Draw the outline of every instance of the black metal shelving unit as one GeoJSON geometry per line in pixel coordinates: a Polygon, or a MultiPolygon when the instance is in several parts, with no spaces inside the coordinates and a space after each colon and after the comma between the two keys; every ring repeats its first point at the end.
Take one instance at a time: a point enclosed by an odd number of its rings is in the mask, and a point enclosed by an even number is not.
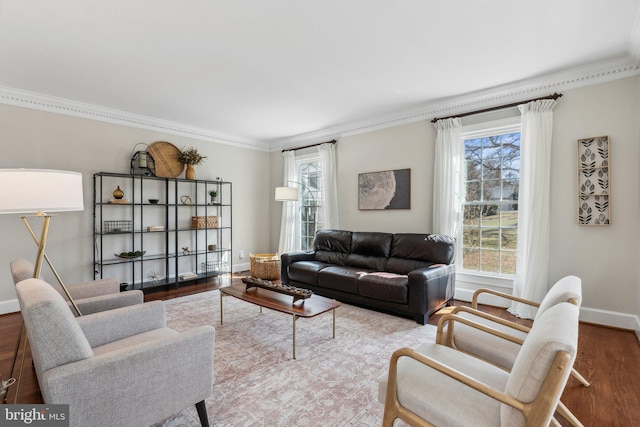
{"type": "Polygon", "coordinates": [[[103,172],[98,172],[93,178],[94,278],[116,277],[130,289],[150,290],[155,288],[204,282],[221,275],[232,274],[232,183],[224,181],[194,180],[103,172]],[[124,252],[145,252],[141,256],[130,258],[117,257],[124,252]],[[113,197],[113,191],[118,187],[125,193],[120,202],[113,197]],[[216,202],[212,201],[208,193],[211,189],[218,192],[216,202]],[[151,203],[148,199],[159,199],[158,203],[151,203]]]}

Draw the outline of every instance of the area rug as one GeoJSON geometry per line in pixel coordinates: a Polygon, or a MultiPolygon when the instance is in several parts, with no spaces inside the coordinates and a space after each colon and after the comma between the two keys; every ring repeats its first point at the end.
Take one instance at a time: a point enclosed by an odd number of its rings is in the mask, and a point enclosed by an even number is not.
{"type": "MultiPolygon", "coordinates": [[[[381,426],[383,406],[377,399],[377,380],[387,369],[391,352],[400,347],[415,347],[424,342],[435,340],[436,327],[429,325],[419,325],[414,321],[345,304],[336,310],[336,338],[332,339],[332,317],[330,313],[296,321],[296,359],[292,359],[292,318],[288,315],[259,307],[232,297],[224,297],[224,324],[220,325],[220,294],[217,290],[165,301],[168,327],[181,331],[205,324],[214,326],[216,330],[214,356],[214,381],[212,395],[206,402],[210,426],[381,426]]],[[[194,407],[186,409],[158,425],[163,427],[200,426],[194,407]]]]}

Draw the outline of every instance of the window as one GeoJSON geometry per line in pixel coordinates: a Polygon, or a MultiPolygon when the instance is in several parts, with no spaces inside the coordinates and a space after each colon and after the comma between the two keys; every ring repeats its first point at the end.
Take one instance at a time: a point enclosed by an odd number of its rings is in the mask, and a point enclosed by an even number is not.
{"type": "Polygon", "coordinates": [[[465,200],[463,208],[462,233],[462,270],[501,275],[514,275],[516,266],[520,154],[520,126],[518,124],[498,127],[488,127],[474,131],[463,132],[465,151],[465,200]]]}
{"type": "Polygon", "coordinates": [[[313,248],[313,243],[315,236],[316,230],[322,228],[322,216],[320,207],[323,201],[322,180],[322,175],[319,158],[315,156],[313,157],[303,157],[297,161],[298,178],[300,193],[300,209],[299,213],[300,235],[300,244],[302,250],[309,250],[313,248]]]}

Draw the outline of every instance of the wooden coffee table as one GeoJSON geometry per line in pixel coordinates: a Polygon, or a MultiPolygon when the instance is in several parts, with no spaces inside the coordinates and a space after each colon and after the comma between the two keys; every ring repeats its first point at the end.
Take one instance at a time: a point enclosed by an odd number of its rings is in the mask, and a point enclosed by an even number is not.
{"type": "Polygon", "coordinates": [[[292,296],[278,293],[267,289],[257,288],[251,288],[247,290],[245,284],[235,284],[230,286],[220,288],[220,314],[221,326],[223,323],[223,297],[229,295],[253,304],[259,306],[261,312],[263,307],[284,313],[292,315],[293,321],[293,359],[296,359],[296,322],[298,318],[310,318],[331,311],[333,315],[333,338],[335,338],[335,309],[341,306],[340,302],[314,294],[310,298],[299,300],[293,302],[292,296]]]}

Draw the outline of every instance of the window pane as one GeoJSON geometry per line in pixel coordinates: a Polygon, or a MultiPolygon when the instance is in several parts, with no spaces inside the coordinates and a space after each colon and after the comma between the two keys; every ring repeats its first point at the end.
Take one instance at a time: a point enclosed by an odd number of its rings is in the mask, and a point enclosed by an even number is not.
{"type": "Polygon", "coordinates": [[[493,180],[484,180],[482,184],[483,186],[483,201],[496,200],[501,200],[501,181],[492,179],[493,180]]]}
{"type": "Polygon", "coordinates": [[[500,228],[482,228],[481,249],[493,249],[497,250],[500,249],[500,228]]]}
{"type": "Polygon", "coordinates": [[[465,269],[479,271],[480,269],[480,251],[476,250],[471,250],[467,249],[463,251],[463,264],[465,269]]]}
{"type": "Polygon", "coordinates": [[[489,272],[500,273],[500,252],[496,250],[482,250],[481,255],[481,265],[480,270],[485,272],[489,272]]]}
{"type": "Polygon", "coordinates": [[[471,181],[466,183],[466,201],[482,201],[481,185],[481,181],[471,181]]]}
{"type": "Polygon", "coordinates": [[[510,274],[514,275],[516,268],[516,252],[512,252],[503,251],[501,254],[501,269],[503,274],[510,274]]]}
{"type": "Polygon", "coordinates": [[[504,180],[502,183],[502,200],[518,200],[519,184],[518,180],[509,179],[511,180],[504,180]]]}
{"type": "MultiPolygon", "coordinates": [[[[501,239],[502,249],[517,250],[517,231],[518,215],[517,211],[502,211],[501,214],[501,239]]],[[[503,207],[504,210],[508,207],[503,207]]]]}

